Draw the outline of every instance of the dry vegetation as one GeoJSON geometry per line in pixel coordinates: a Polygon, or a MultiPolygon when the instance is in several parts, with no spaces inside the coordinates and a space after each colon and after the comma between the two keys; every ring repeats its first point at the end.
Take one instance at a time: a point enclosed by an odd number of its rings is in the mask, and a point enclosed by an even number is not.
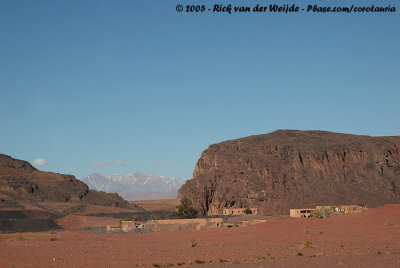
{"type": "Polygon", "coordinates": [[[162,199],[158,200],[151,200],[135,201],[131,202],[136,205],[143,208],[147,211],[163,211],[174,212],[176,209],[177,204],[178,206],[178,200],[176,199],[162,199]]]}

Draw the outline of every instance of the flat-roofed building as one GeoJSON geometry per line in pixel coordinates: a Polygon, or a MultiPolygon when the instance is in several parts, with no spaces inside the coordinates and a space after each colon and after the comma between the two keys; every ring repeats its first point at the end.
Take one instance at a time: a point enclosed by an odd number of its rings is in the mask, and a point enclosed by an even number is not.
{"type": "Polygon", "coordinates": [[[249,208],[251,211],[251,213],[247,213],[244,211],[248,209],[246,208],[227,208],[223,209],[223,215],[242,215],[249,214],[258,215],[258,208],[249,208]]]}
{"type": "Polygon", "coordinates": [[[339,207],[339,212],[345,213],[360,212],[367,210],[368,210],[368,208],[363,206],[355,205],[343,205],[339,207]]]}
{"type": "Polygon", "coordinates": [[[340,206],[316,206],[316,209],[310,208],[294,209],[290,209],[290,217],[302,218],[307,218],[311,216],[311,212],[314,210],[327,209],[332,209],[338,214],[343,214],[355,212],[361,212],[367,210],[368,210],[368,208],[363,206],[355,205],[344,205],[340,206]]]}
{"type": "Polygon", "coordinates": [[[314,209],[312,208],[307,208],[305,209],[290,209],[290,217],[302,218],[306,218],[310,217],[311,213],[314,209]]]}

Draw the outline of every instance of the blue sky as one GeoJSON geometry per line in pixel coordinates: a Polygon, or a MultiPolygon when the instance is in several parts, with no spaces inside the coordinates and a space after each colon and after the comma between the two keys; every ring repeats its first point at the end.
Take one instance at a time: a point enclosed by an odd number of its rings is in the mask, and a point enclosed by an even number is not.
{"type": "MultiPolygon", "coordinates": [[[[81,178],[93,172],[104,174],[143,172],[189,179],[201,152],[211,144],[246,136],[266,133],[279,129],[314,129],[379,136],[400,135],[400,22],[399,13],[321,14],[304,13],[300,14],[197,14],[177,13],[174,7],[178,4],[215,4],[210,0],[86,1],[70,0],[0,1],[0,152],[32,162],[39,158],[44,160],[36,162],[39,169],[71,174],[81,178]]],[[[350,2],[344,1],[315,1],[319,4],[392,5],[399,9],[397,1],[356,1],[350,2]]],[[[258,3],[271,4],[265,1],[233,0],[217,2],[253,6],[258,3]]],[[[304,1],[299,0],[294,4],[303,5],[304,1]]]]}

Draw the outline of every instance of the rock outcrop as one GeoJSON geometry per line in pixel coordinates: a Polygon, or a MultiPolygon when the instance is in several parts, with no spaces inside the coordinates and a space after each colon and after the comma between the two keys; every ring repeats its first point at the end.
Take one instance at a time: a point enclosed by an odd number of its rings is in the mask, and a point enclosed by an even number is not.
{"type": "Polygon", "coordinates": [[[224,142],[212,145],[203,152],[194,170],[193,179],[186,182],[179,191],[178,198],[188,197],[201,214],[219,214],[223,208],[236,207],[259,207],[263,214],[286,214],[290,208],[313,207],[317,205],[362,204],[371,207],[380,206],[389,203],[400,203],[400,136],[386,137],[362,136],[319,131],[279,130],[268,134],[253,136],[224,142]]]}
{"type": "Polygon", "coordinates": [[[86,184],[74,178],[74,176],[48,172],[39,171],[26,161],[16,159],[0,153],[0,200],[18,200],[41,201],[66,202],[80,202],[95,205],[111,206],[127,208],[133,208],[133,205],[126,201],[116,194],[112,194],[90,190],[86,184]]]}

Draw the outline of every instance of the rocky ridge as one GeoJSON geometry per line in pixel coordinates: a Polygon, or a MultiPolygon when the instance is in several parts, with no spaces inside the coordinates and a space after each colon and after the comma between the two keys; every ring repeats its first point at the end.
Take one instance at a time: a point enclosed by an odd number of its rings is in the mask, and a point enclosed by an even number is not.
{"type": "Polygon", "coordinates": [[[202,214],[220,214],[223,208],[236,207],[259,207],[263,214],[286,214],[290,208],[311,207],[318,205],[351,204],[362,204],[372,207],[380,206],[389,203],[400,203],[400,136],[384,137],[364,136],[318,131],[279,130],[268,134],[252,136],[228,141],[212,145],[203,152],[195,168],[192,179],[186,182],[179,191],[178,198],[188,197],[192,201],[194,206],[202,214]]]}
{"type": "Polygon", "coordinates": [[[123,199],[117,194],[112,194],[90,190],[86,184],[76,179],[74,176],[48,172],[39,171],[29,163],[25,161],[16,159],[0,153],[0,200],[17,200],[40,201],[67,202],[81,202],[87,204],[130,208],[134,206],[123,199]]]}

